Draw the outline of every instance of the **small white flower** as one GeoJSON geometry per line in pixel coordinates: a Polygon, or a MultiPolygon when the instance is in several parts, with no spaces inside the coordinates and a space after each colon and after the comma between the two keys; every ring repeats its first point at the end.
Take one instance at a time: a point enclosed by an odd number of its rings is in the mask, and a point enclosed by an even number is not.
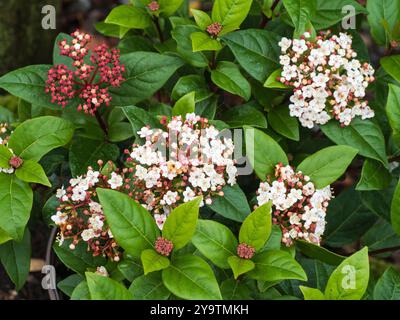
{"type": "Polygon", "coordinates": [[[122,186],[123,185],[123,181],[122,177],[114,172],[112,172],[111,177],[108,181],[109,186],[110,185],[112,189],[116,189],[122,186]]]}

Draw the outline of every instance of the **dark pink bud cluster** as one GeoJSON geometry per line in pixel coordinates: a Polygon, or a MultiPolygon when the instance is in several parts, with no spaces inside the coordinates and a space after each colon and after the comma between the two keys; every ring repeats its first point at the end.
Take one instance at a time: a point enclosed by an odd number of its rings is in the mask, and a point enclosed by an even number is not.
{"type": "Polygon", "coordinates": [[[78,97],[86,101],[78,105],[78,110],[93,115],[100,106],[104,105],[108,106],[111,100],[110,94],[108,93],[109,87],[118,87],[125,80],[122,74],[125,72],[125,66],[120,64],[120,57],[119,50],[109,48],[104,44],[99,45],[91,52],[87,47],[92,38],[89,34],[76,31],[70,35],[74,38],[70,41],[64,39],[59,43],[60,53],[63,56],[67,56],[73,59],[72,67],[75,69],[71,71],[66,65],[57,65],[49,69],[45,92],[52,94],[52,102],[62,106],[66,107],[71,98],[78,97]],[[91,64],[84,58],[89,54],[91,64]]]}
{"type": "Polygon", "coordinates": [[[238,245],[237,249],[237,253],[240,258],[245,259],[250,259],[254,256],[255,250],[253,247],[245,243],[242,243],[238,245]]]}
{"type": "Polygon", "coordinates": [[[15,169],[20,168],[23,163],[23,159],[19,158],[21,157],[16,156],[12,156],[10,160],[9,161],[10,166],[14,168],[15,169]]]}
{"type": "Polygon", "coordinates": [[[80,104],[78,107],[78,111],[82,111],[82,110],[86,113],[91,113],[103,104],[108,106],[111,100],[111,98],[109,94],[107,88],[101,88],[97,85],[87,85],[80,94],[79,97],[85,100],[85,103],[80,104]]]}
{"type": "Polygon", "coordinates": [[[155,243],[155,250],[160,254],[164,256],[169,256],[173,249],[173,243],[169,240],[162,237],[158,237],[155,243]]]}
{"type": "Polygon", "coordinates": [[[222,25],[218,22],[214,22],[208,26],[206,30],[208,33],[210,35],[214,37],[218,36],[222,29],[222,25]]]}
{"type": "Polygon", "coordinates": [[[151,11],[158,11],[160,7],[159,3],[156,1],[152,1],[152,2],[147,5],[147,6],[150,10],[151,11]]]}
{"type": "Polygon", "coordinates": [[[58,65],[48,71],[48,78],[46,82],[46,86],[45,93],[51,93],[52,99],[52,103],[56,103],[64,108],[68,104],[68,100],[72,98],[75,94],[74,85],[74,79],[72,71],[68,70],[67,66],[63,65],[58,65]]]}

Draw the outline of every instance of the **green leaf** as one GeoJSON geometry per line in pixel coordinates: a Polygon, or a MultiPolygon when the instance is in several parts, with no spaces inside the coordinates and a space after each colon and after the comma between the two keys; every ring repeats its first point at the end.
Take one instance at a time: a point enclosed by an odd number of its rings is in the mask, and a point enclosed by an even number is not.
{"type": "Polygon", "coordinates": [[[97,192],[106,217],[111,230],[118,244],[134,257],[140,257],[142,250],[153,248],[155,241],[159,235],[159,230],[152,216],[138,203],[126,195],[117,191],[98,188],[97,192]]]}
{"type": "Polygon", "coordinates": [[[126,28],[133,29],[145,29],[151,25],[151,20],[150,16],[146,11],[146,10],[141,8],[135,7],[128,5],[121,5],[114,8],[109,14],[105,20],[106,23],[113,24],[126,28]]]}
{"type": "Polygon", "coordinates": [[[217,196],[212,199],[213,201],[209,207],[215,212],[227,218],[235,221],[242,222],[245,218],[251,211],[247,201],[246,196],[237,184],[233,186],[224,186],[222,189],[224,196],[217,196]]]}
{"type": "Polygon", "coordinates": [[[110,141],[113,142],[120,142],[126,140],[130,138],[134,135],[131,124],[126,122],[117,122],[111,124],[108,129],[108,136],[110,141]]]}
{"type": "Polygon", "coordinates": [[[134,52],[121,56],[121,64],[124,64],[127,71],[124,75],[126,79],[119,88],[111,88],[110,92],[113,98],[112,103],[113,106],[126,106],[131,105],[151,97],[155,92],[161,88],[178,68],[182,66],[183,62],[182,60],[178,58],[151,52],[134,52]]]}
{"type": "Polygon", "coordinates": [[[321,189],[335,181],[344,173],[358,152],[356,149],[346,146],[331,146],[323,149],[306,158],[298,165],[297,170],[302,172],[310,177],[312,181],[318,189],[321,189]]]}
{"type": "Polygon", "coordinates": [[[245,127],[246,154],[256,173],[258,177],[262,180],[266,179],[267,175],[271,175],[274,173],[275,167],[280,162],[287,166],[288,160],[285,153],[276,141],[262,131],[249,127],[245,127]]]}
{"type": "Polygon", "coordinates": [[[87,172],[88,165],[97,168],[97,162],[100,158],[105,163],[110,160],[115,161],[119,155],[119,149],[117,145],[113,144],[103,141],[94,140],[89,138],[77,136],[72,142],[69,154],[69,163],[72,175],[73,176],[78,176],[83,174],[87,172]]]}
{"type": "Polygon", "coordinates": [[[92,253],[87,251],[87,244],[82,241],[76,245],[74,250],[70,250],[69,246],[72,242],[72,240],[65,240],[61,247],[58,243],[54,243],[53,248],[54,251],[63,264],[73,271],[82,275],[89,269],[92,269],[98,266],[105,265],[106,259],[100,256],[94,257],[92,253]]]}
{"type": "Polygon", "coordinates": [[[143,275],[143,270],[142,266],[139,261],[134,260],[130,258],[124,258],[123,260],[118,263],[117,268],[126,279],[131,282],[136,278],[142,275],[143,275]]]}
{"type": "Polygon", "coordinates": [[[133,106],[127,106],[122,108],[123,111],[126,116],[131,124],[132,128],[134,134],[137,135],[137,132],[141,130],[141,128],[142,128],[148,125],[152,128],[156,128],[160,127],[160,122],[154,115],[143,109],[132,105],[133,106]]]}
{"type": "Polygon", "coordinates": [[[400,179],[397,185],[392,199],[390,212],[391,218],[391,223],[393,228],[396,233],[400,236],[400,179]]]}
{"type": "Polygon", "coordinates": [[[383,46],[389,46],[392,38],[392,31],[398,22],[398,18],[400,14],[400,4],[398,1],[386,0],[368,0],[367,3],[368,16],[368,21],[371,31],[373,37],[377,44],[383,46]],[[389,30],[386,30],[385,25],[387,26],[389,30]]]}
{"type": "Polygon", "coordinates": [[[179,249],[185,246],[189,242],[193,235],[195,231],[198,218],[200,202],[202,201],[202,197],[198,197],[193,200],[189,202],[180,205],[173,210],[168,216],[164,224],[162,232],[163,237],[171,241],[174,245],[174,249],[179,249]]]}
{"type": "Polygon", "coordinates": [[[24,100],[30,103],[33,103],[38,105],[55,109],[57,108],[55,104],[51,102],[51,95],[45,93],[45,89],[48,72],[51,67],[50,65],[33,65],[21,68],[8,73],[0,78],[0,88],[1,88],[7,91],[11,94],[24,100]]]}
{"type": "Polygon", "coordinates": [[[280,37],[274,33],[265,30],[255,29],[247,29],[228,34],[221,39],[228,45],[241,67],[255,79],[263,83],[279,66],[280,48],[275,44],[279,42],[280,37]]]}
{"type": "Polygon", "coordinates": [[[192,42],[191,37],[191,33],[198,32],[198,28],[194,25],[177,25],[171,32],[172,38],[176,41],[177,45],[177,51],[182,58],[192,65],[196,67],[204,67],[208,66],[208,60],[204,53],[200,52],[193,52],[192,42]]]}
{"type": "Polygon", "coordinates": [[[270,125],[275,131],[283,136],[288,138],[292,140],[299,141],[299,126],[298,122],[296,118],[290,116],[289,109],[285,106],[284,106],[274,108],[268,112],[268,121],[270,125]]]}
{"type": "Polygon", "coordinates": [[[263,86],[267,88],[278,89],[284,89],[291,88],[276,79],[281,76],[282,71],[283,70],[279,68],[270,74],[266,81],[265,81],[263,86]]]}
{"type": "Polygon", "coordinates": [[[134,300],[167,300],[171,293],[165,287],[162,281],[161,273],[152,273],[147,276],[143,275],[135,279],[131,284],[129,290],[132,294],[134,300]]]}
{"type": "Polygon", "coordinates": [[[23,181],[28,182],[37,183],[41,184],[45,186],[51,187],[51,184],[48,179],[41,165],[38,163],[34,161],[30,160],[24,160],[22,166],[15,171],[16,173],[17,178],[18,178],[23,181]]]}
{"type": "Polygon", "coordinates": [[[208,90],[208,86],[203,76],[197,75],[188,75],[180,78],[175,85],[172,91],[171,98],[174,100],[178,100],[187,94],[191,93],[193,90],[195,93],[195,98],[196,102],[202,101],[208,98],[212,95],[208,90]]]}
{"type": "Polygon", "coordinates": [[[30,233],[28,229],[26,229],[23,238],[20,242],[14,241],[9,241],[4,244],[0,245],[0,260],[9,277],[15,285],[17,292],[24,286],[30,271],[31,243],[31,237],[30,233]]]}
{"type": "Polygon", "coordinates": [[[196,231],[192,239],[193,245],[208,259],[218,267],[224,269],[229,269],[230,267],[227,260],[230,256],[235,255],[238,243],[236,238],[230,229],[224,225],[215,221],[209,220],[198,220],[196,231]]]}
{"type": "Polygon", "coordinates": [[[259,207],[248,216],[243,222],[239,232],[239,242],[247,244],[253,247],[257,251],[263,248],[271,233],[271,227],[272,223],[271,218],[271,204],[273,203],[269,202],[259,207]]]}
{"type": "Polygon", "coordinates": [[[28,183],[21,181],[13,175],[9,174],[0,173],[0,225],[2,229],[8,236],[17,241],[23,238],[25,227],[29,219],[33,201],[33,193],[28,183]]]}
{"type": "Polygon", "coordinates": [[[95,274],[95,273],[86,272],[87,284],[90,292],[91,300],[132,300],[133,298],[131,292],[120,283],[114,280],[104,276],[95,274]]]}
{"type": "Polygon", "coordinates": [[[304,300],[325,300],[325,297],[323,293],[318,289],[311,288],[303,286],[299,286],[300,289],[304,297],[304,300]]]}
{"type": "Polygon", "coordinates": [[[186,114],[195,112],[195,91],[188,93],[179,99],[175,104],[172,110],[172,115],[175,116],[181,115],[184,119],[186,115],[186,114]]]}
{"type": "Polygon", "coordinates": [[[343,256],[339,255],[324,248],[318,245],[311,243],[307,241],[300,240],[296,240],[296,247],[305,255],[310,258],[316,259],[330,265],[338,265],[346,258],[343,256]]]}
{"type": "Polygon", "coordinates": [[[136,35],[131,35],[124,37],[118,44],[118,49],[120,50],[121,54],[125,54],[133,52],[140,51],[153,52],[154,48],[151,42],[146,38],[136,35]]]}
{"type": "Polygon", "coordinates": [[[224,61],[218,62],[217,69],[211,71],[211,78],[214,84],[226,91],[236,95],[238,95],[245,99],[246,101],[250,99],[251,95],[251,87],[249,83],[245,77],[241,73],[238,66],[232,62],[224,61]]]}
{"type": "Polygon", "coordinates": [[[131,28],[124,27],[117,24],[108,23],[100,21],[94,24],[96,31],[97,31],[102,34],[109,37],[115,37],[121,39],[123,38],[130,29],[131,28]]]}
{"type": "Polygon", "coordinates": [[[352,243],[357,240],[376,222],[377,218],[376,214],[367,209],[361,201],[359,192],[356,192],[352,187],[342,192],[336,197],[330,201],[326,218],[327,223],[325,233],[325,243],[332,247],[341,247],[344,245],[352,243]]]}
{"type": "Polygon", "coordinates": [[[263,128],[267,128],[267,121],[263,113],[256,108],[252,102],[245,104],[230,108],[222,113],[222,120],[226,123],[232,128],[245,126],[249,126],[263,128]]]}
{"type": "Polygon", "coordinates": [[[191,9],[191,13],[192,13],[197,25],[200,26],[198,27],[204,31],[205,31],[208,26],[212,24],[213,21],[211,19],[209,15],[205,12],[201,10],[191,9]]]}
{"type": "Polygon", "coordinates": [[[89,300],[91,299],[88,286],[86,281],[83,281],[79,283],[73,291],[71,296],[71,300],[89,300]]]}
{"type": "Polygon", "coordinates": [[[245,19],[248,14],[252,4],[252,0],[215,0],[212,10],[212,20],[216,22],[220,22],[222,24],[223,28],[221,32],[221,35],[239,28],[242,23],[245,19]]]}
{"type": "Polygon", "coordinates": [[[197,256],[191,255],[176,256],[169,268],[162,270],[162,276],[163,282],[167,289],[173,293],[174,295],[183,299],[204,300],[218,300],[222,299],[219,287],[217,281],[211,268],[204,260],[197,256]]]}
{"type": "MultiPolygon", "coordinates": [[[[399,146],[400,144],[400,89],[398,86],[388,83],[389,90],[386,107],[386,112],[392,132],[395,143],[399,146]]],[[[391,70],[395,70],[393,67],[391,70]]]]}
{"type": "Polygon", "coordinates": [[[61,118],[50,116],[44,116],[25,121],[17,127],[11,135],[9,140],[8,147],[12,149],[15,154],[26,160],[39,161],[45,154],[54,149],[65,145],[71,140],[74,130],[72,123],[61,118]]]}
{"type": "Polygon", "coordinates": [[[296,279],[306,281],[307,277],[303,269],[289,253],[283,251],[277,250],[273,250],[269,251],[263,252],[254,257],[253,260],[255,264],[255,269],[248,273],[248,276],[252,278],[257,280],[270,281],[274,281],[290,279],[296,279]]]}
{"type": "Polygon", "coordinates": [[[143,266],[145,275],[152,272],[161,270],[167,268],[170,264],[170,262],[168,258],[159,254],[153,249],[147,249],[141,252],[141,259],[143,266]]]}
{"type": "Polygon", "coordinates": [[[356,149],[359,150],[359,154],[366,157],[380,161],[386,168],[388,164],[386,154],[385,142],[384,137],[380,128],[376,123],[370,120],[361,120],[359,117],[352,120],[350,125],[342,128],[338,122],[339,121],[331,121],[327,124],[321,127],[324,134],[332,141],[339,145],[347,145],[356,149]]]}
{"type": "Polygon", "coordinates": [[[228,262],[233,272],[234,276],[236,280],[239,276],[252,270],[256,267],[253,261],[246,259],[242,259],[236,256],[231,256],[228,258],[228,262]]]}
{"type": "Polygon", "coordinates": [[[345,18],[347,19],[361,13],[368,13],[366,9],[360,4],[354,0],[337,0],[333,1],[317,0],[316,14],[311,17],[311,21],[316,30],[326,29],[340,22],[345,18]],[[345,6],[352,6],[354,9],[354,15],[352,16],[353,11],[343,11],[345,6]]]}
{"type": "Polygon", "coordinates": [[[204,32],[193,32],[190,36],[192,43],[192,48],[193,52],[206,51],[218,51],[222,49],[222,46],[219,40],[215,39],[214,39],[209,35],[204,32]]]}
{"type": "Polygon", "coordinates": [[[364,162],[361,173],[361,177],[356,187],[356,191],[379,190],[384,189],[388,187],[391,181],[392,177],[390,173],[382,164],[382,163],[375,160],[370,159],[366,159],[364,162]]]}
{"type": "Polygon", "coordinates": [[[388,268],[377,282],[374,289],[373,296],[374,300],[400,300],[400,274],[391,267],[388,268]]]}
{"type": "Polygon", "coordinates": [[[158,2],[160,6],[160,11],[166,16],[170,16],[173,14],[182,6],[183,0],[158,0],[158,2]]]}
{"type": "MultiPolygon", "coordinates": [[[[400,82],[400,55],[391,55],[393,56],[388,56],[381,58],[380,63],[385,72],[398,82],[400,82]]],[[[389,95],[392,90],[392,94],[395,94],[396,98],[396,104],[399,108],[398,103],[399,105],[398,98],[399,96],[398,87],[393,85],[389,83],[389,95]]]]}
{"type": "Polygon", "coordinates": [[[231,278],[226,280],[222,282],[221,286],[221,290],[222,296],[224,300],[251,300],[252,298],[252,292],[250,288],[247,284],[242,281],[235,281],[235,280],[231,278]]]}
{"type": "Polygon", "coordinates": [[[8,241],[12,239],[5,231],[0,228],[0,245],[7,242],[8,241]]]}
{"type": "Polygon", "coordinates": [[[301,35],[306,31],[309,31],[310,20],[316,11],[317,4],[317,0],[283,0],[283,3],[294,25],[295,29],[295,37],[297,38],[301,35]]]}
{"type": "Polygon", "coordinates": [[[74,275],[71,275],[59,282],[58,281],[57,287],[65,294],[70,297],[72,296],[73,292],[78,285],[82,282],[84,278],[80,275],[76,274],[72,274],[74,275]]]}
{"type": "Polygon", "coordinates": [[[368,247],[365,247],[347,258],[334,270],[329,279],[325,291],[325,297],[329,300],[359,300],[363,297],[368,285],[369,273],[368,247]]]}
{"type": "Polygon", "coordinates": [[[13,154],[10,150],[9,148],[8,148],[4,145],[0,144],[0,168],[10,168],[9,161],[13,154]]]}

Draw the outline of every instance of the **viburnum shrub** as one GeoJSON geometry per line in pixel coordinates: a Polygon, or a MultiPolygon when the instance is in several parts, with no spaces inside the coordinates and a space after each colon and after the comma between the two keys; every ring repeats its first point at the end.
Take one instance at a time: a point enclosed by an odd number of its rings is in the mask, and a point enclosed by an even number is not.
{"type": "Polygon", "coordinates": [[[63,298],[103,300],[232,299],[330,299],[399,299],[399,275],[394,254],[400,247],[400,189],[399,184],[400,134],[400,57],[398,53],[400,6],[399,1],[313,0],[220,0],[208,1],[170,0],[136,0],[114,7],[104,20],[96,23],[96,35],[82,29],[58,34],[51,64],[26,66],[1,76],[0,87],[15,97],[0,98],[0,261],[18,290],[22,288],[29,274],[31,252],[36,250],[36,240],[31,248],[31,233],[36,234],[41,219],[53,229],[49,240],[56,263],[57,290],[63,298]],[[354,8],[346,17],[344,6],[354,8]],[[107,41],[104,36],[118,39],[107,41]]]}

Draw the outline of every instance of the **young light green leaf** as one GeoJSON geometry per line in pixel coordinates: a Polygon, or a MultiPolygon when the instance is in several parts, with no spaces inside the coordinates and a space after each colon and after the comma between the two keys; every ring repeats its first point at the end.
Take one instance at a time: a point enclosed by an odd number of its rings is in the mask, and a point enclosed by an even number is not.
{"type": "Polygon", "coordinates": [[[120,5],[111,10],[111,11],[105,20],[106,23],[113,24],[126,28],[131,29],[144,29],[150,26],[152,22],[150,16],[145,9],[140,8],[128,5],[120,5]]]}
{"type": "Polygon", "coordinates": [[[98,188],[97,192],[106,217],[111,230],[118,244],[134,257],[140,257],[143,250],[152,248],[160,232],[153,218],[146,209],[127,195],[114,190],[110,190],[98,188]]]}
{"type": "Polygon", "coordinates": [[[310,177],[312,181],[318,189],[321,189],[335,181],[344,173],[358,152],[356,149],[346,146],[332,146],[321,150],[306,158],[298,165],[297,169],[310,177]]]}
{"type": "Polygon", "coordinates": [[[347,258],[334,270],[329,279],[325,291],[325,296],[327,300],[360,300],[363,296],[367,288],[369,279],[369,271],[368,248],[366,247],[347,258]]]}
{"type": "Polygon", "coordinates": [[[325,300],[324,294],[318,289],[311,288],[303,286],[299,286],[300,289],[304,297],[304,300],[325,300]]]}
{"type": "Polygon", "coordinates": [[[198,197],[193,200],[189,202],[182,204],[173,210],[168,216],[164,224],[162,232],[163,237],[173,242],[174,249],[179,249],[185,246],[189,242],[193,235],[195,231],[198,218],[199,211],[199,207],[203,197],[198,197]]]}
{"type": "Polygon", "coordinates": [[[29,219],[30,214],[33,202],[33,193],[28,183],[22,181],[15,177],[15,175],[0,173],[0,225],[2,229],[8,236],[17,241],[22,240],[24,233],[25,227],[29,219]]]}
{"type": "Polygon", "coordinates": [[[132,300],[133,297],[130,291],[122,284],[108,277],[89,272],[86,273],[87,284],[90,292],[91,300],[132,300]]]}
{"type": "Polygon", "coordinates": [[[212,21],[209,15],[205,12],[201,10],[193,9],[191,9],[191,13],[192,13],[197,25],[198,25],[201,30],[205,31],[208,26],[212,24],[212,21]]]}
{"type": "Polygon", "coordinates": [[[208,259],[218,267],[224,269],[229,269],[228,258],[231,256],[236,254],[236,250],[238,243],[236,238],[230,229],[224,225],[215,221],[209,220],[198,220],[196,231],[192,239],[193,245],[208,259]]]}
{"type": "Polygon", "coordinates": [[[219,40],[211,38],[209,35],[203,32],[193,32],[190,36],[192,43],[192,48],[193,52],[206,51],[218,51],[222,49],[222,46],[219,40]]]}
{"type": "Polygon", "coordinates": [[[278,69],[271,73],[267,79],[264,84],[264,87],[268,88],[277,89],[285,89],[290,88],[283,83],[277,80],[277,78],[281,76],[282,70],[283,69],[278,69]]]}
{"type": "Polygon", "coordinates": [[[9,241],[4,244],[0,245],[0,260],[9,277],[15,285],[17,292],[24,286],[30,271],[31,245],[31,237],[30,233],[28,229],[26,229],[22,240],[18,242],[13,240],[9,241]]]}
{"type": "Polygon", "coordinates": [[[267,203],[259,207],[254,211],[244,220],[239,232],[239,242],[247,244],[253,247],[257,251],[263,248],[271,233],[271,227],[272,223],[271,218],[271,209],[272,203],[268,201],[267,203]]]}
{"type": "MultiPolygon", "coordinates": [[[[389,90],[386,107],[386,112],[392,132],[393,138],[395,142],[399,147],[400,143],[400,87],[389,83],[389,90]]],[[[395,70],[395,68],[391,68],[391,70],[395,70]]]]}
{"type": "Polygon", "coordinates": [[[191,255],[178,255],[172,262],[169,268],[162,270],[162,277],[164,285],[176,296],[185,299],[210,300],[218,300],[222,299],[218,284],[214,274],[210,266],[204,260],[197,256],[191,255]]]}
{"type": "Polygon", "coordinates": [[[252,270],[256,267],[255,266],[254,262],[248,259],[242,259],[236,256],[231,256],[228,258],[228,262],[233,272],[234,276],[236,280],[239,276],[252,270]]]}
{"type": "Polygon", "coordinates": [[[12,153],[5,145],[0,144],[0,168],[10,168],[10,166],[9,161],[13,154],[12,153]]]}
{"type": "Polygon", "coordinates": [[[245,99],[246,101],[250,99],[251,93],[251,87],[249,83],[245,77],[241,73],[238,66],[232,62],[224,61],[218,62],[217,69],[211,71],[211,79],[216,85],[224,90],[233,94],[238,95],[245,99]]]}
{"type": "Polygon", "coordinates": [[[212,10],[212,21],[220,22],[224,29],[221,31],[221,35],[229,32],[239,28],[242,23],[245,19],[250,9],[252,4],[252,0],[215,0],[212,10]]]}
{"type": "Polygon", "coordinates": [[[316,11],[317,4],[317,0],[283,0],[283,3],[294,25],[295,29],[295,37],[299,37],[306,31],[310,31],[308,27],[311,25],[310,20],[316,11]]]}
{"type": "Polygon", "coordinates": [[[41,184],[45,186],[51,187],[51,184],[46,175],[41,165],[38,163],[34,161],[30,160],[24,160],[22,166],[15,171],[17,177],[21,180],[26,182],[37,183],[41,184]]]}
{"type": "Polygon", "coordinates": [[[160,6],[160,10],[164,16],[170,16],[173,14],[182,6],[183,0],[158,0],[158,2],[160,6]]]}
{"type": "Polygon", "coordinates": [[[71,139],[74,132],[74,127],[71,122],[58,117],[48,116],[44,116],[25,121],[14,130],[9,139],[8,147],[12,149],[15,154],[26,160],[39,161],[45,154],[54,149],[66,145],[71,139]]]}
{"type": "Polygon", "coordinates": [[[71,300],[89,300],[91,299],[89,290],[86,279],[85,281],[80,282],[73,291],[71,295],[71,300]]]}
{"type": "Polygon", "coordinates": [[[181,115],[184,119],[185,118],[186,114],[195,112],[195,92],[193,91],[189,93],[188,93],[179,99],[175,104],[172,110],[172,115],[175,116],[181,115]]]}
{"type": "Polygon", "coordinates": [[[270,281],[274,281],[290,279],[296,279],[305,281],[307,280],[307,276],[299,263],[288,253],[283,251],[277,250],[269,250],[261,253],[257,255],[252,259],[255,264],[255,269],[248,273],[248,276],[252,278],[257,280],[270,281]]]}
{"type": "Polygon", "coordinates": [[[281,162],[285,165],[289,163],[285,153],[276,141],[262,131],[249,127],[245,127],[246,154],[255,171],[257,175],[261,180],[265,180],[267,176],[273,174],[276,165],[281,162]]]}
{"type": "Polygon", "coordinates": [[[170,260],[166,257],[159,254],[153,249],[147,249],[141,252],[141,259],[143,266],[145,276],[149,273],[167,268],[170,264],[170,260]]]}

